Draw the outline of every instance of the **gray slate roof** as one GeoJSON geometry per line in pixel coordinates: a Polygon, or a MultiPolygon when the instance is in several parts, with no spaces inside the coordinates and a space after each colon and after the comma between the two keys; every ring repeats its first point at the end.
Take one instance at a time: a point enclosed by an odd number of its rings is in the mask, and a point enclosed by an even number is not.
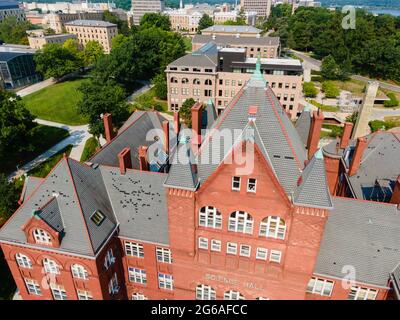
{"type": "Polygon", "coordinates": [[[24,182],[24,186],[22,191],[20,199],[23,201],[25,201],[32,193],[36,188],[43,180],[43,178],[36,177],[32,176],[27,176],[24,182]]]}
{"type": "Polygon", "coordinates": [[[379,286],[387,286],[390,272],[397,266],[400,261],[400,212],[395,205],[381,204],[381,203],[343,198],[333,198],[334,209],[329,213],[314,273],[324,275],[342,278],[347,274],[342,274],[342,267],[347,266],[354,266],[356,273],[356,281],[379,286]]]}
{"type": "Polygon", "coordinates": [[[303,110],[303,111],[299,117],[296,122],[295,127],[305,147],[306,146],[307,146],[309,134],[309,132],[311,125],[312,118],[311,116],[311,112],[308,110],[303,110]]]}
{"type": "Polygon", "coordinates": [[[168,67],[196,67],[211,68],[215,68],[217,65],[217,54],[200,54],[190,53],[172,62],[168,67]]]}
{"type": "Polygon", "coordinates": [[[202,30],[202,32],[222,32],[241,33],[261,33],[262,30],[259,29],[251,26],[241,26],[221,25],[214,25],[209,27],[202,30]]]}
{"type": "Polygon", "coordinates": [[[219,46],[226,47],[224,46],[239,45],[252,45],[275,46],[279,46],[280,42],[280,37],[259,37],[261,38],[253,37],[237,37],[234,35],[214,35],[216,36],[208,35],[195,35],[192,40],[192,43],[197,44],[204,44],[210,42],[214,42],[219,46]]]}
{"type": "Polygon", "coordinates": [[[35,211],[35,216],[36,216],[41,219],[45,222],[52,228],[56,231],[60,233],[64,230],[64,223],[63,223],[61,214],[60,209],[58,205],[57,198],[53,197],[47,204],[36,212],[35,211]]]}
{"type": "Polygon", "coordinates": [[[75,21],[71,21],[64,24],[66,25],[75,26],[80,26],[99,27],[117,27],[117,25],[106,21],[98,20],[73,20],[75,21]]]}

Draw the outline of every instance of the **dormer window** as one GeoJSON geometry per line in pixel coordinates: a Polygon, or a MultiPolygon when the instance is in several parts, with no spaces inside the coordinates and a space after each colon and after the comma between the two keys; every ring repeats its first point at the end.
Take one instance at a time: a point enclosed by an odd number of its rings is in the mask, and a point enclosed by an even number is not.
{"type": "Polygon", "coordinates": [[[51,245],[51,238],[49,234],[45,231],[41,229],[35,229],[33,233],[34,238],[36,243],[40,244],[51,245]]]}
{"type": "Polygon", "coordinates": [[[104,221],[105,217],[103,213],[99,210],[96,210],[92,215],[90,218],[95,224],[97,226],[98,226],[104,221]]]}

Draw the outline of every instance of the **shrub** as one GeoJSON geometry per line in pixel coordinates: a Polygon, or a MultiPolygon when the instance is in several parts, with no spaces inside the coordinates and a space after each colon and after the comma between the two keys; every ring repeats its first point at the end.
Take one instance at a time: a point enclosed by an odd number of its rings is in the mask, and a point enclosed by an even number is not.
{"type": "Polygon", "coordinates": [[[318,92],[318,91],[313,82],[304,82],[303,87],[303,92],[306,97],[308,97],[312,98],[317,96],[318,92]]]}
{"type": "Polygon", "coordinates": [[[389,100],[384,102],[384,106],[389,108],[392,107],[397,107],[399,104],[399,102],[397,98],[394,93],[388,93],[387,96],[391,99],[389,100]]]}
{"type": "Polygon", "coordinates": [[[326,81],[322,83],[322,91],[325,93],[325,97],[328,98],[335,98],[340,95],[340,91],[333,81],[326,81]]]}

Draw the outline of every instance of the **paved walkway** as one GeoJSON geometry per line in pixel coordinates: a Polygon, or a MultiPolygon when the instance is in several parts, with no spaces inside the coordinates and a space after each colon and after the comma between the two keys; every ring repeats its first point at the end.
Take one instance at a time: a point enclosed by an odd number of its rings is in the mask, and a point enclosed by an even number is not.
{"type": "Polygon", "coordinates": [[[23,97],[40,90],[56,83],[56,82],[54,78],[50,78],[45,80],[34,84],[30,86],[23,88],[15,93],[21,97],[23,97]]]}
{"type": "Polygon", "coordinates": [[[127,101],[130,103],[134,103],[134,98],[150,90],[153,86],[149,81],[142,81],[143,87],[140,88],[135,91],[129,96],[127,97],[127,101]]]}

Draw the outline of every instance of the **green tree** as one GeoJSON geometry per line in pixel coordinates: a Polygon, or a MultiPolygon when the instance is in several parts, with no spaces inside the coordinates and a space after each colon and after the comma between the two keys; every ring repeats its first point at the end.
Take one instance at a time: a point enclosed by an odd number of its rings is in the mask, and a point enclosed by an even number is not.
{"type": "Polygon", "coordinates": [[[155,93],[158,98],[162,100],[166,100],[167,98],[168,91],[167,89],[167,85],[166,76],[164,72],[158,74],[152,79],[152,83],[154,86],[155,93]]]}
{"type": "Polygon", "coordinates": [[[322,90],[325,94],[325,97],[328,98],[335,98],[339,96],[340,92],[339,88],[337,87],[333,81],[326,81],[322,83],[322,90]]]}
{"type": "Polygon", "coordinates": [[[102,45],[97,41],[93,40],[87,42],[83,51],[83,55],[84,65],[86,66],[94,64],[104,53],[102,45]]]}
{"type": "Polygon", "coordinates": [[[356,123],[358,116],[358,112],[356,112],[358,111],[354,112],[350,115],[346,117],[346,122],[350,122],[354,124],[356,123]]]}
{"type": "Polygon", "coordinates": [[[159,28],[166,31],[170,31],[171,29],[171,24],[168,16],[164,14],[158,13],[145,13],[140,20],[140,28],[141,28],[145,29],[154,27],[159,28]]]}
{"type": "Polygon", "coordinates": [[[113,50],[120,46],[128,41],[129,41],[129,37],[126,36],[122,34],[117,34],[112,40],[112,48],[113,50]]]}
{"type": "Polygon", "coordinates": [[[17,21],[16,17],[9,16],[3,20],[0,24],[0,39],[7,43],[16,44],[29,45],[26,31],[37,28],[28,21],[17,21]]]}
{"type": "Polygon", "coordinates": [[[0,90],[0,159],[5,158],[10,153],[27,151],[31,151],[32,147],[30,143],[32,134],[32,130],[36,125],[33,121],[34,117],[26,108],[21,98],[12,93],[0,90]]]}
{"type": "Polygon", "coordinates": [[[7,179],[6,175],[0,173],[0,195],[1,193],[0,202],[0,224],[8,219],[13,213],[17,208],[18,195],[18,191],[14,184],[7,179]]]}
{"type": "Polygon", "coordinates": [[[322,60],[321,70],[321,74],[323,78],[329,80],[333,80],[338,79],[339,71],[339,66],[332,55],[328,56],[322,60]]]}
{"type": "Polygon", "coordinates": [[[103,17],[104,21],[105,21],[116,24],[118,29],[118,31],[119,33],[127,36],[130,34],[130,30],[127,21],[122,20],[115,14],[106,10],[105,12],[104,10],[103,17]]]}
{"type": "Polygon", "coordinates": [[[213,20],[212,19],[209,15],[205,14],[202,14],[204,15],[200,18],[198,26],[198,33],[202,33],[200,31],[209,27],[213,26],[214,24],[213,20]]]}
{"type": "Polygon", "coordinates": [[[192,124],[191,111],[192,106],[197,102],[192,98],[188,98],[183,102],[182,106],[179,111],[180,115],[187,126],[191,128],[192,124]]]}
{"type": "Polygon", "coordinates": [[[311,98],[316,97],[316,96],[318,93],[318,91],[313,82],[304,82],[303,85],[303,92],[306,97],[310,97],[311,98]]]}
{"type": "Polygon", "coordinates": [[[93,80],[82,83],[78,90],[82,93],[82,97],[78,105],[78,112],[86,117],[89,121],[89,129],[90,133],[97,137],[104,133],[104,129],[103,122],[101,118],[101,114],[109,113],[112,114],[112,120],[114,125],[118,127],[125,121],[129,114],[126,99],[126,91],[119,85],[111,80],[103,83],[93,80]]]}

